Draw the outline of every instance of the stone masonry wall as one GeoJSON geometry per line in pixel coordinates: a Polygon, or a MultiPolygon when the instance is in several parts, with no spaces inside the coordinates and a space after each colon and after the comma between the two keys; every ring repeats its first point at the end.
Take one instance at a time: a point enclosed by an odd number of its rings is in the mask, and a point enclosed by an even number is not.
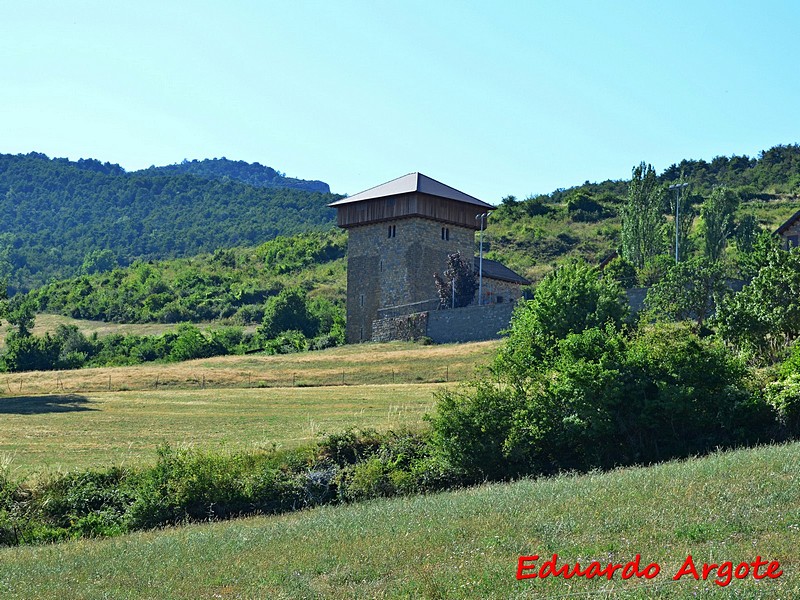
{"type": "Polygon", "coordinates": [[[514,306],[511,302],[479,306],[475,305],[461,308],[421,312],[405,315],[378,319],[372,322],[372,341],[383,342],[398,340],[410,341],[425,336],[429,337],[436,343],[449,343],[488,340],[500,337],[500,331],[508,328],[514,306]]]}
{"type": "Polygon", "coordinates": [[[381,342],[386,342],[395,340],[410,341],[423,337],[427,335],[427,329],[429,312],[419,312],[414,314],[378,319],[372,322],[372,341],[381,342]]]}
{"type": "Polygon", "coordinates": [[[486,340],[500,337],[500,331],[508,328],[513,310],[515,304],[507,303],[483,305],[484,306],[473,305],[461,308],[430,312],[428,317],[427,336],[437,343],[447,343],[486,340]]]}
{"type": "Polygon", "coordinates": [[[785,231],[781,234],[783,246],[784,249],[788,250],[799,245],[800,245],[800,219],[794,223],[785,231]]]}
{"type": "MultiPolygon", "coordinates": [[[[514,302],[522,297],[522,290],[520,285],[502,280],[485,277],[483,279],[483,299],[482,304],[488,304],[508,302],[514,302]]],[[[478,291],[475,292],[475,300],[477,302],[478,291]]]]}

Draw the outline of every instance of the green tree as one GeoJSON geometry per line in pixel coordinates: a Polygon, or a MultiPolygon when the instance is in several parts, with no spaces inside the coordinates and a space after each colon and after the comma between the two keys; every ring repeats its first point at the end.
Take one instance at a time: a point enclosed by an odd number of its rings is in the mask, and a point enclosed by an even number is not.
{"type": "Polygon", "coordinates": [[[621,256],[617,256],[609,262],[603,270],[602,275],[616,281],[624,288],[630,288],[636,286],[637,282],[637,275],[635,267],[628,261],[621,256]]]}
{"type": "Polygon", "coordinates": [[[638,268],[642,268],[648,258],[661,253],[663,246],[663,229],[665,221],[663,212],[664,200],[664,188],[659,182],[653,167],[643,162],[632,169],[632,178],[629,184],[626,201],[622,207],[622,255],[638,268]]]}
{"type": "Polygon", "coordinates": [[[736,225],[735,232],[735,237],[737,249],[742,253],[749,253],[753,251],[757,239],[760,232],[760,228],[756,218],[753,214],[744,214],[736,225]]]}
{"type": "Polygon", "coordinates": [[[704,255],[711,261],[721,260],[727,240],[735,232],[734,215],[739,202],[738,197],[734,192],[724,187],[716,187],[703,203],[700,210],[702,221],[701,229],[704,243],[704,255]]]}
{"type": "Polygon", "coordinates": [[[522,387],[498,385],[505,379],[476,381],[466,388],[440,395],[435,412],[430,418],[435,446],[451,464],[474,480],[641,463],[658,461],[733,445],[768,440],[775,423],[773,411],[763,401],[747,392],[746,369],[714,338],[700,338],[683,326],[664,323],[629,335],[609,322],[603,327],[591,327],[556,341],[548,362],[531,363],[522,387]]]}
{"type": "Polygon", "coordinates": [[[767,262],[758,272],[754,279],[739,292],[721,302],[715,322],[722,337],[739,350],[748,353],[761,360],[778,360],[800,335],[800,249],[796,248],[788,252],[779,250],[771,252],[767,262]]]}
{"type": "Polygon", "coordinates": [[[657,315],[674,321],[695,320],[694,331],[699,332],[707,318],[714,313],[715,307],[729,290],[725,283],[723,266],[717,262],[697,258],[672,265],[662,280],[653,284],[646,296],[645,305],[657,315]]]}
{"type": "Polygon", "coordinates": [[[186,323],[177,326],[177,337],[172,344],[171,350],[169,354],[169,360],[180,361],[209,357],[214,355],[226,353],[224,348],[218,347],[201,332],[196,326],[186,323]]]}
{"type": "Polygon", "coordinates": [[[12,327],[15,334],[21,338],[30,336],[35,322],[36,304],[34,300],[24,296],[14,296],[9,303],[7,311],[7,319],[12,327]]]}
{"type": "Polygon", "coordinates": [[[746,280],[751,281],[757,275],[761,268],[771,262],[773,254],[781,252],[780,242],[778,237],[768,232],[762,231],[756,234],[752,247],[749,251],[740,251],[737,256],[737,262],[741,276],[746,280]]]}
{"type": "Polygon", "coordinates": [[[518,383],[525,380],[532,366],[546,359],[558,341],[571,333],[579,332],[591,327],[604,326],[608,321],[618,326],[627,314],[627,305],[623,300],[622,289],[614,279],[600,277],[596,269],[583,261],[576,261],[565,264],[544,278],[536,288],[532,299],[519,304],[513,314],[509,336],[500,351],[494,365],[495,372],[509,376],[518,383]]]}
{"type": "Polygon", "coordinates": [[[94,249],[86,255],[80,270],[81,274],[90,274],[110,271],[117,267],[118,263],[117,259],[112,251],[108,249],[94,249]]]}
{"type": "Polygon", "coordinates": [[[22,336],[13,330],[6,338],[6,352],[2,358],[5,370],[13,372],[51,370],[56,367],[61,351],[61,345],[48,333],[43,336],[22,336]]]}
{"type": "Polygon", "coordinates": [[[309,310],[305,291],[298,288],[285,288],[276,296],[270,298],[265,305],[263,322],[257,331],[258,335],[265,339],[271,339],[286,331],[300,331],[307,339],[315,336],[319,328],[319,321],[309,310]]]}

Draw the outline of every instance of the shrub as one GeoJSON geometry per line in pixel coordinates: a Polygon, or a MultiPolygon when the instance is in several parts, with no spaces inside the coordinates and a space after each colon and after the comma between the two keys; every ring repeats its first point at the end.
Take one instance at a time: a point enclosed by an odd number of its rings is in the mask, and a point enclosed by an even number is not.
{"type": "Polygon", "coordinates": [[[792,437],[800,436],[800,372],[790,373],[786,378],[767,385],[765,392],[766,401],[774,408],[777,413],[780,424],[784,427],[787,434],[792,437]]]}
{"type": "Polygon", "coordinates": [[[684,326],[655,326],[631,336],[610,323],[603,327],[592,327],[557,340],[548,360],[529,364],[523,375],[517,365],[511,365],[513,385],[504,385],[504,364],[495,365],[495,380],[475,382],[464,390],[441,395],[431,421],[434,444],[447,460],[473,478],[497,478],[570,469],[606,468],[621,464],[646,463],[708,451],[716,447],[771,440],[774,430],[774,415],[769,406],[749,390],[746,368],[718,341],[700,338],[684,326]]]}
{"type": "Polygon", "coordinates": [[[635,286],[637,282],[637,274],[634,265],[623,257],[617,256],[609,262],[603,270],[603,276],[618,282],[624,288],[630,288],[635,286]]]}
{"type": "Polygon", "coordinates": [[[533,300],[519,303],[513,314],[509,337],[499,353],[494,365],[495,373],[514,378],[525,378],[530,367],[546,359],[558,340],[591,327],[602,326],[607,322],[620,324],[627,313],[627,306],[622,300],[622,291],[618,283],[611,279],[598,277],[597,270],[581,260],[561,266],[535,287],[533,300]]]}

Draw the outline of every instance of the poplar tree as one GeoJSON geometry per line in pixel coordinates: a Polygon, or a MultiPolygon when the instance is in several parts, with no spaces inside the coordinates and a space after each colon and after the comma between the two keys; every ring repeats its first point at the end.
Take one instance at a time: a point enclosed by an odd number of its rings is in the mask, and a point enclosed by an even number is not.
{"type": "Polygon", "coordinates": [[[716,187],[704,202],[700,210],[702,221],[702,230],[704,242],[704,254],[710,261],[718,261],[722,256],[727,240],[735,231],[734,214],[738,204],[738,199],[735,193],[724,187],[716,187]]]}
{"type": "Polygon", "coordinates": [[[632,169],[632,178],[629,184],[627,197],[622,209],[622,255],[639,269],[643,267],[647,259],[660,253],[663,247],[663,228],[666,220],[663,213],[664,197],[664,188],[659,184],[654,168],[649,164],[641,163],[632,169]]]}

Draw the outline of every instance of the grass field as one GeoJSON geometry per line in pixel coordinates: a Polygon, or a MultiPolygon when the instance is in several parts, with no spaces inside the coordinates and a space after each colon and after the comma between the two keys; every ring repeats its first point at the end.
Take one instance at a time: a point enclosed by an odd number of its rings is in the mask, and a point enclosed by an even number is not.
{"type": "Polygon", "coordinates": [[[321,433],[340,432],[349,427],[372,427],[380,430],[421,426],[423,414],[434,406],[433,392],[447,384],[343,386],[326,388],[289,388],[202,390],[173,390],[138,392],[112,392],[0,398],[0,458],[10,463],[13,472],[24,475],[40,470],[58,470],[151,462],[155,460],[155,449],[162,443],[225,451],[294,447],[318,438],[321,433]]]}
{"type": "Polygon", "coordinates": [[[350,346],[318,352],[277,356],[233,356],[170,364],[7,375],[0,377],[0,420],[0,458],[24,475],[34,471],[153,461],[156,447],[163,442],[220,450],[241,450],[272,446],[289,447],[310,441],[322,432],[339,432],[350,426],[382,429],[421,425],[422,415],[434,406],[433,391],[474,375],[479,365],[485,364],[498,345],[495,341],[460,345],[424,346],[407,343],[350,346]]]}
{"type": "Polygon", "coordinates": [[[4,598],[489,598],[682,598],[715,597],[790,599],[800,597],[800,492],[800,443],[717,454],[703,458],[605,473],[494,485],[428,496],[375,501],[364,504],[321,508],[291,514],[149,532],[100,541],[81,541],[48,546],[0,549],[0,594],[4,598]],[[560,564],[625,562],[640,554],[643,564],[656,562],[662,570],[654,579],[586,578],[515,579],[518,556],[535,554],[549,558],[557,552],[560,564]],[[699,567],[705,562],[779,560],[783,573],[778,579],[735,579],[726,587],[686,577],[676,582],[671,579],[690,553],[699,567]]]}
{"type": "Polygon", "coordinates": [[[307,353],[271,356],[259,355],[217,357],[177,363],[148,363],[143,365],[58,371],[0,374],[0,393],[9,396],[23,396],[111,391],[175,389],[326,386],[407,383],[432,383],[460,381],[475,375],[476,368],[489,362],[499,345],[498,340],[483,342],[429,346],[400,342],[353,345],[307,353]]]}

